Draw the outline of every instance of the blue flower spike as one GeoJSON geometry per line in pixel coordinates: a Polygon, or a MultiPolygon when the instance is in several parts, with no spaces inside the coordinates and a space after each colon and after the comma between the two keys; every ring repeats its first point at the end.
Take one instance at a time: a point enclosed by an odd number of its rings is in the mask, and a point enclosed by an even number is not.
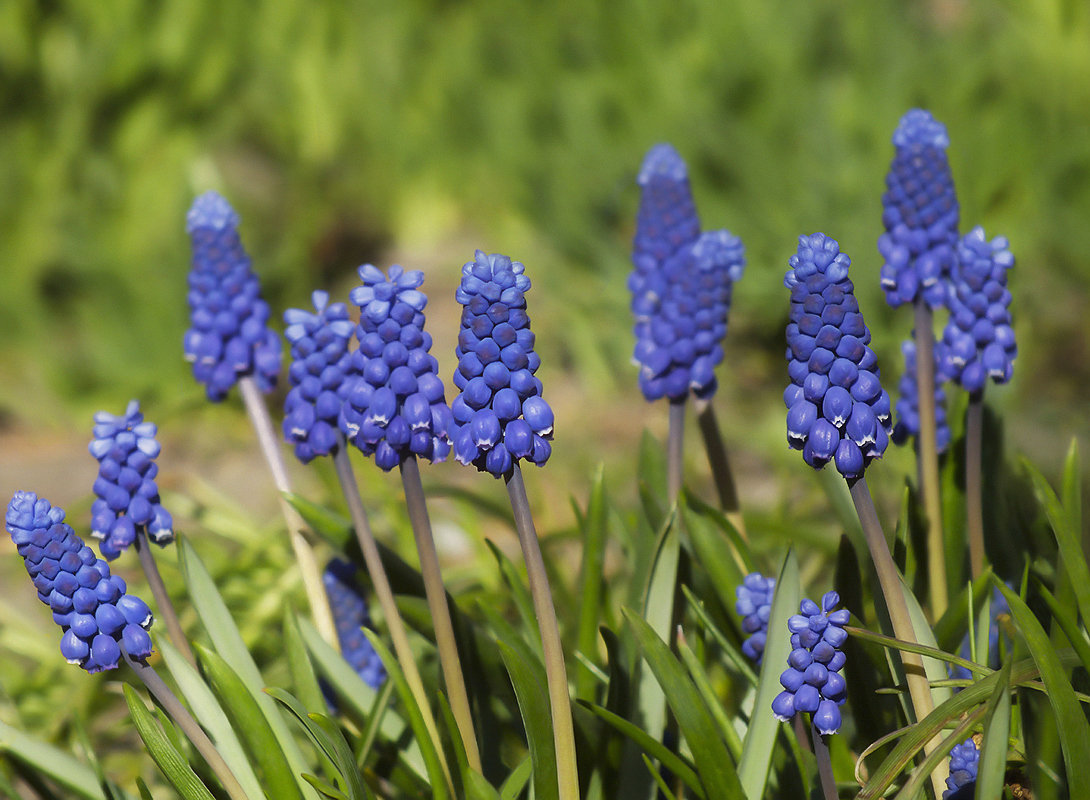
{"type": "MultiPolygon", "coordinates": [[[[894,408],[896,421],[891,437],[894,443],[902,446],[912,437],[919,436],[920,426],[919,399],[916,369],[916,347],[914,339],[908,339],[902,343],[902,352],[905,363],[905,369],[898,383],[899,397],[894,408]]],[[[938,453],[944,452],[950,444],[951,434],[946,413],[946,395],[941,383],[945,380],[944,373],[943,345],[940,341],[935,347],[934,354],[936,372],[935,389],[936,443],[938,453]]]]}
{"type": "Polygon", "coordinates": [[[951,748],[949,763],[949,775],[946,780],[947,788],[943,793],[943,800],[967,800],[972,797],[978,773],[980,754],[974,739],[970,738],[951,748]]]}
{"type": "Polygon", "coordinates": [[[818,470],[833,460],[839,472],[849,481],[860,478],[870,461],[881,456],[888,445],[890,430],[890,399],[880,383],[877,359],[869,345],[870,333],[859,310],[852,282],[848,277],[850,258],[840,251],[837,241],[821,233],[800,237],[797,254],[791,257],[784,282],[791,293],[790,318],[786,329],[788,370],[791,382],[783,394],[787,412],[787,435],[789,447],[802,450],[805,462],[818,470]]]}
{"type": "Polygon", "coordinates": [[[919,295],[931,309],[943,305],[946,293],[946,281],[955,265],[958,236],[959,208],[946,152],[949,140],[945,126],[923,109],[912,109],[903,116],[893,136],[896,151],[886,179],[887,189],[882,199],[884,232],[877,241],[884,262],[879,277],[888,302],[893,307],[914,302],[919,295]]]}
{"type": "Polygon", "coordinates": [[[358,570],[352,563],[336,558],[329,562],[323,574],[323,579],[333,615],[342,654],[364,682],[372,688],[379,689],[385,681],[387,674],[380,657],[363,632],[363,628],[373,629],[367,603],[357,577],[358,570]]]}
{"type": "Polygon", "coordinates": [[[959,382],[967,392],[976,393],[982,391],[988,378],[999,384],[1009,382],[1013,372],[1013,363],[1017,350],[1009,308],[1012,296],[1007,287],[1007,271],[1015,264],[1006,237],[997,237],[988,241],[982,227],[977,226],[962,238],[958,247],[958,264],[946,301],[951,314],[943,335],[943,368],[948,379],[959,382]]]}
{"type": "Polygon", "coordinates": [[[373,265],[365,264],[358,271],[362,284],[351,291],[350,300],[361,309],[357,332],[359,348],[351,354],[348,371],[352,374],[338,420],[341,431],[366,455],[373,455],[378,466],[388,472],[413,454],[433,461],[443,461],[449,453],[452,421],[436,359],[429,353],[433,338],[424,330],[427,296],[419,289],[424,279],[423,272],[392,265],[387,275],[373,265]]]}
{"type": "Polygon", "coordinates": [[[154,460],[160,452],[156,424],[144,420],[137,400],[131,400],[122,416],[100,411],[94,415],[93,437],[88,449],[99,463],[99,471],[93,487],[97,498],[92,505],[92,536],[100,540],[100,549],[103,556],[111,562],[134,542],[138,531],[143,531],[151,541],[163,547],[174,540],[172,517],[162,506],[156,482],[158,467],[154,460]]]}
{"type": "Polygon", "coordinates": [[[809,599],[802,599],[799,613],[789,618],[788,627],[791,634],[792,651],[788,658],[788,669],[781,674],[780,682],[784,689],[772,702],[772,711],[779,721],[789,721],[797,712],[810,713],[815,730],[822,735],[830,735],[838,732],[842,721],[840,707],[846,701],[846,684],[840,673],[846,660],[842,647],[847,638],[844,628],[850,620],[850,613],[845,609],[835,609],[841,600],[834,590],[823,595],[820,606],[809,599]]]}
{"type": "Polygon", "coordinates": [[[742,646],[743,653],[757,664],[761,663],[766,643],[772,601],[776,583],[775,578],[762,576],[758,573],[751,573],[745,577],[743,584],[736,588],[736,612],[743,617],[742,628],[745,633],[749,634],[742,646]]]}
{"type": "Polygon", "coordinates": [[[350,319],[345,303],[329,303],[328,293],[316,290],[312,295],[314,312],[298,309],[284,311],[285,336],[290,343],[292,362],[289,372],[290,389],[285,400],[282,430],[286,442],[293,445],[295,454],[302,463],[308,463],[316,457],[333,454],[339,442],[339,419],[343,402],[349,391],[352,371],[349,341],[356,327],[350,319]]]}
{"type": "Polygon", "coordinates": [[[261,298],[259,283],[237,232],[239,217],[223,197],[211,191],[197,197],[187,215],[186,225],[192,246],[192,264],[188,279],[191,322],[183,341],[185,358],[192,363],[195,378],[206,387],[207,397],[214,402],[222,401],[241,377],[252,375],[259,388],[267,393],[275,387],[281,364],[281,345],[278,336],[266,326],[271,313],[268,304],[261,298]]]}
{"type": "Polygon", "coordinates": [[[124,652],[132,659],[143,661],[152,654],[152,643],[147,631],[153,623],[152,613],[143,600],[128,593],[125,581],[111,574],[108,564],[94,554],[64,521],[65,512],[32,492],[16,492],[6,510],[6,527],[38,592],[38,598],[52,610],[54,620],[63,630],[60,649],[67,661],[93,673],[116,668],[124,652]]]}
{"type": "Polygon", "coordinates": [[[456,355],[459,362],[453,380],[460,393],[450,405],[456,429],[453,438],[455,459],[498,477],[508,474],[517,459],[526,459],[541,467],[551,454],[554,417],[551,408],[543,398],[541,381],[534,375],[541,361],[533,348],[535,339],[526,310],[525,294],[531,286],[523,264],[503,255],[476,251],[474,260],[465,264],[456,297],[463,307],[456,355]]]}

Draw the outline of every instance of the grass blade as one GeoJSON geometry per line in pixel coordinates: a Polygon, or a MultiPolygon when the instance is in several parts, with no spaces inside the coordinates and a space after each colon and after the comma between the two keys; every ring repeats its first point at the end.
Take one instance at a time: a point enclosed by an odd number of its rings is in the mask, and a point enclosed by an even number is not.
{"type": "MultiPolygon", "coordinates": [[[[577,630],[576,649],[593,662],[598,651],[598,627],[601,616],[601,606],[603,590],[603,572],[608,513],[603,468],[599,466],[592,481],[591,492],[586,515],[581,526],[583,546],[581,569],[580,613],[577,630]]],[[[575,670],[576,697],[593,698],[597,680],[586,667],[575,670]]]]}
{"type": "Polygon", "coordinates": [[[535,658],[533,651],[520,640],[498,639],[497,644],[513,685],[522,719],[533,766],[533,778],[534,796],[536,800],[556,800],[559,795],[555,746],[552,734],[552,721],[548,699],[545,670],[543,664],[535,658]]]}
{"type": "Polygon", "coordinates": [[[1012,663],[1009,659],[1000,671],[999,683],[989,700],[984,720],[983,738],[977,777],[976,797],[983,798],[1001,797],[1003,792],[1011,721],[1011,703],[1010,676],[1012,663]]]}
{"type": "Polygon", "coordinates": [[[190,767],[186,760],[175,748],[168,737],[159,726],[139,695],[130,685],[124,684],[123,689],[127,705],[139,735],[152,758],[168,780],[186,800],[216,800],[211,793],[190,767]]]}
{"type": "Polygon", "coordinates": [[[36,739],[0,720],[0,752],[15,759],[43,775],[74,796],[88,800],[106,800],[104,792],[97,780],[94,770],[68,753],[48,743],[36,739]]]}

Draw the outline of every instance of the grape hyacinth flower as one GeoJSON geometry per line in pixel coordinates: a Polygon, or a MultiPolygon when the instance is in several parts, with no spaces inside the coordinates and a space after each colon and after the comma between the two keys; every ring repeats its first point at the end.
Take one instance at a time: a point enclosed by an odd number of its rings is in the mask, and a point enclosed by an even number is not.
{"type": "Polygon", "coordinates": [[[860,477],[872,459],[880,457],[887,447],[890,430],[890,400],[880,382],[876,356],[869,346],[870,334],[856,301],[853,283],[848,277],[849,257],[840,251],[837,241],[821,233],[800,237],[798,253],[790,258],[784,284],[791,292],[790,321],[786,329],[788,370],[791,381],[785,392],[788,444],[803,451],[804,461],[818,470],[833,459],[839,472],[849,481],[860,477]]]}
{"type": "Polygon", "coordinates": [[[187,214],[187,231],[191,239],[193,253],[188,296],[192,324],[184,338],[185,358],[193,363],[194,377],[206,387],[207,397],[214,402],[222,401],[241,376],[252,375],[260,389],[267,392],[275,387],[281,365],[281,346],[278,336],[266,326],[271,312],[268,305],[261,297],[259,283],[237,232],[239,217],[223,197],[210,190],[195,200],[187,214]]]}
{"type": "Polygon", "coordinates": [[[943,792],[942,800],[967,800],[972,797],[978,773],[980,754],[974,739],[970,738],[951,748],[949,764],[949,775],[946,780],[947,790],[943,792]]]}
{"type": "Polygon", "coordinates": [[[1011,294],[1007,288],[1007,272],[1015,263],[1005,236],[987,241],[982,227],[978,226],[962,238],[958,246],[958,264],[947,298],[950,316],[943,335],[944,352],[943,367],[949,379],[960,383],[966,391],[973,393],[981,391],[989,377],[999,384],[1009,382],[1017,350],[1009,309],[1011,294]]]}
{"type": "Polygon", "coordinates": [[[153,616],[144,601],[128,593],[124,580],[111,574],[108,564],[94,554],[64,521],[65,512],[34,493],[21,491],[15,493],[7,508],[6,525],[38,593],[38,598],[52,609],[54,621],[62,627],[61,652],[69,663],[77,664],[90,673],[117,668],[123,650],[131,659],[144,660],[152,653],[152,642],[146,631],[153,623],[153,616]]]}
{"type": "Polygon", "coordinates": [[[160,446],[156,439],[157,429],[155,424],[144,420],[137,400],[131,400],[122,416],[100,411],[94,415],[93,438],[88,449],[101,466],[93,487],[97,498],[92,505],[92,536],[101,540],[100,551],[108,561],[116,558],[135,541],[138,531],[142,530],[156,544],[164,546],[174,540],[171,515],[162,507],[156,482],[158,467],[154,460],[160,452],[160,446]]]}
{"type": "MultiPolygon", "coordinates": [[[[896,419],[891,438],[897,445],[902,445],[920,433],[920,416],[918,398],[918,386],[916,372],[916,346],[913,338],[902,342],[902,351],[905,362],[905,370],[900,379],[898,385],[900,396],[894,407],[896,419]]],[[[943,453],[949,445],[951,434],[946,415],[946,396],[941,384],[944,379],[943,374],[942,347],[938,346],[934,352],[936,372],[935,392],[936,436],[937,453],[943,453]]]]}
{"type": "Polygon", "coordinates": [[[351,371],[348,343],[355,328],[344,303],[328,304],[329,294],[323,291],[316,291],[311,294],[315,312],[296,309],[284,311],[285,335],[291,346],[292,365],[289,370],[290,389],[285,400],[282,429],[286,441],[294,446],[295,455],[304,465],[318,456],[331,454],[339,443],[338,422],[344,398],[350,385],[347,379],[351,371]]]}
{"type": "Polygon", "coordinates": [[[891,307],[911,303],[919,296],[933,309],[945,303],[945,280],[953,269],[958,235],[959,209],[946,152],[949,140],[945,126],[923,109],[912,109],[903,115],[892,139],[896,152],[886,179],[887,190],[882,199],[884,232],[878,240],[878,248],[885,261],[880,272],[882,288],[891,307]]]}
{"type": "Polygon", "coordinates": [[[388,675],[377,652],[363,632],[363,628],[373,629],[367,604],[362,588],[357,579],[358,570],[352,563],[335,557],[326,567],[323,578],[337,630],[342,655],[367,685],[375,689],[380,688],[388,675]]]}
{"type": "Polygon", "coordinates": [[[789,618],[788,627],[791,633],[792,651],[788,658],[789,667],[781,675],[780,681],[784,689],[772,702],[772,711],[779,721],[788,721],[798,712],[811,713],[814,727],[821,735],[835,734],[839,729],[842,721],[839,706],[846,701],[846,684],[840,673],[846,660],[841,648],[848,637],[844,627],[850,619],[850,613],[845,609],[834,610],[840,601],[838,593],[831,591],[823,595],[820,607],[808,598],[800,602],[800,613],[789,618]]]}
{"type": "Polygon", "coordinates": [[[542,397],[542,382],[534,375],[541,361],[533,348],[535,339],[526,310],[525,292],[531,287],[522,263],[500,254],[487,255],[478,249],[473,260],[463,266],[461,283],[455,295],[463,307],[456,355],[459,361],[453,380],[460,393],[450,406],[457,429],[453,437],[455,458],[462,464],[472,465],[497,477],[507,474],[517,459],[527,459],[541,467],[550,456],[554,417],[551,408],[542,397]]]}
{"type": "Polygon", "coordinates": [[[736,613],[743,617],[742,630],[749,635],[741,647],[745,655],[758,664],[761,663],[766,643],[772,601],[776,582],[775,578],[762,576],[758,573],[751,573],[745,577],[743,584],[736,588],[736,613]]]}

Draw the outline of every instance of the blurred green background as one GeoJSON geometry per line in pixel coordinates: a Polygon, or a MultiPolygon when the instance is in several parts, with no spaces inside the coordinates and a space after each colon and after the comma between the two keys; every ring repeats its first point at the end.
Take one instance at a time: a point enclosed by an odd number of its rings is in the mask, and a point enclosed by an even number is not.
{"type": "MultiPolygon", "coordinates": [[[[430,326],[444,376],[451,375],[458,312],[452,295],[461,267],[476,246],[523,260],[535,286],[530,298],[547,396],[557,408],[557,497],[563,501],[597,462],[628,463],[640,428],[664,429],[665,408],[646,406],[636,388],[625,278],[638,195],[633,179],[644,152],[657,141],[670,140],[687,160],[703,225],[731,228],[747,245],[748,271],[737,287],[717,406],[755,503],[776,504],[767,477],[801,475],[801,466],[785,446],[780,394],[786,375],[781,355],[787,304],[781,278],[798,235],[820,229],[836,237],[854,260],[853,276],[891,392],[901,371],[899,344],[912,325],[909,309],[889,310],[877,285],[880,200],[897,119],[911,106],[926,106],[947,125],[964,229],[981,222],[990,235],[1007,234],[1019,263],[1011,276],[1020,353],[1012,386],[988,390],[989,401],[1006,414],[1008,439],[1054,474],[1069,437],[1090,431],[1085,392],[1090,383],[1090,344],[1085,323],[1090,267],[1090,12],[1079,0],[1012,0],[997,3],[795,0],[678,2],[258,2],[8,0],[0,5],[0,343],[0,415],[5,484],[25,474],[21,462],[55,440],[93,476],[84,450],[90,412],[138,398],[166,436],[189,441],[206,404],[181,355],[189,251],[183,216],[194,194],[215,187],[242,215],[242,234],[275,312],[305,304],[315,287],[345,298],[360,262],[425,269],[430,326]]],[[[214,419],[230,428],[242,418],[231,404],[214,419]]]]}

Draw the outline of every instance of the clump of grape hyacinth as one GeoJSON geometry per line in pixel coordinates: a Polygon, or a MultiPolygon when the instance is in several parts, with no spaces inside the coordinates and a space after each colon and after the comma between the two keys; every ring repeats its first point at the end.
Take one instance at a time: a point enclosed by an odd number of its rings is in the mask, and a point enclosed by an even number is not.
{"type": "Polygon", "coordinates": [[[323,582],[328,596],[342,654],[345,659],[368,686],[377,689],[386,681],[387,674],[380,657],[364,633],[363,628],[373,629],[367,603],[357,577],[357,567],[343,559],[335,558],[329,562],[323,574],[323,582]]]}
{"type": "MultiPolygon", "coordinates": [[[[891,438],[898,446],[906,443],[910,437],[919,436],[920,426],[918,385],[916,371],[916,346],[914,340],[910,339],[902,342],[902,351],[905,362],[905,369],[898,383],[900,396],[894,407],[896,419],[891,438]]],[[[944,452],[952,439],[945,408],[946,394],[942,387],[943,371],[942,346],[937,343],[934,352],[936,370],[935,391],[936,442],[938,454],[944,452]]]]}
{"type": "Polygon", "coordinates": [[[157,429],[155,424],[144,420],[137,400],[132,400],[120,417],[101,411],[94,415],[93,439],[88,449],[99,463],[99,472],[93,487],[97,498],[92,505],[92,536],[100,540],[100,551],[107,560],[114,560],[135,541],[138,531],[142,531],[156,544],[164,546],[174,540],[171,515],[162,506],[156,482],[158,467],[154,461],[161,449],[156,437],[157,429]]]}
{"type": "Polygon", "coordinates": [[[758,573],[751,573],[745,577],[743,584],[736,588],[736,613],[743,617],[742,628],[749,635],[742,645],[743,653],[757,664],[761,663],[766,643],[772,601],[776,583],[775,578],[762,576],[758,573]]]}
{"type": "Polygon", "coordinates": [[[472,262],[465,263],[456,297],[463,307],[456,355],[459,361],[453,380],[460,392],[450,407],[457,427],[454,437],[454,451],[457,461],[501,477],[511,470],[516,459],[527,459],[541,467],[550,456],[554,418],[552,410],[543,398],[541,381],[534,375],[541,361],[533,348],[535,339],[526,310],[525,292],[531,287],[522,263],[500,254],[487,255],[478,249],[472,262]]]}
{"type": "Polygon", "coordinates": [[[1001,384],[1010,380],[1017,349],[1009,309],[1011,294],[1007,288],[1007,271],[1015,264],[1006,237],[996,237],[988,242],[982,227],[977,226],[962,238],[958,247],[958,265],[946,299],[950,316],[943,335],[944,369],[949,379],[960,383],[965,390],[971,393],[982,391],[988,377],[1001,384]]]}
{"type": "Polygon", "coordinates": [[[787,436],[790,447],[802,450],[805,462],[818,470],[833,459],[839,472],[848,480],[859,478],[872,459],[880,457],[888,445],[890,429],[890,400],[880,382],[876,356],[869,346],[870,335],[854,295],[854,287],[848,276],[850,258],[839,250],[837,241],[821,233],[800,237],[798,253],[790,258],[784,284],[791,291],[790,320],[786,330],[788,371],[791,382],[783,394],[787,412],[787,436]]]}
{"type": "Polygon", "coordinates": [[[424,330],[426,297],[419,289],[425,277],[419,270],[404,271],[399,265],[390,266],[388,277],[371,264],[358,268],[362,284],[351,291],[351,301],[360,307],[360,320],[357,332],[359,347],[351,356],[350,370],[354,377],[346,394],[339,421],[342,432],[366,455],[374,455],[377,466],[388,471],[410,455],[417,455],[433,461],[443,461],[450,450],[449,439],[452,422],[436,360],[429,352],[433,338],[424,330]]]}
{"type": "Polygon", "coordinates": [[[973,796],[978,773],[980,753],[973,739],[970,738],[952,748],[950,753],[949,768],[950,773],[946,780],[947,790],[942,793],[943,800],[967,800],[973,796]]]}
{"type": "Polygon", "coordinates": [[[146,631],[154,620],[149,608],[141,599],[128,593],[125,581],[111,574],[108,564],[94,554],[64,521],[65,512],[33,492],[15,492],[6,512],[6,525],[42,602],[51,607],[54,621],[62,627],[61,652],[69,663],[78,665],[90,673],[116,668],[124,650],[131,659],[144,660],[152,653],[152,642],[146,631]]]}
{"type": "Polygon", "coordinates": [[[196,198],[187,215],[187,229],[192,245],[192,267],[188,278],[191,325],[184,338],[185,358],[192,362],[195,379],[205,385],[208,399],[221,402],[240,377],[252,375],[259,388],[267,392],[275,387],[281,364],[281,346],[278,336],[266,326],[271,312],[268,305],[261,297],[259,283],[237,232],[239,217],[223,197],[212,191],[196,198]]]}
{"type": "Polygon", "coordinates": [[[912,303],[919,295],[932,309],[945,303],[945,281],[954,266],[958,235],[959,209],[946,152],[949,140],[945,126],[923,109],[912,109],[903,116],[893,136],[896,151],[886,179],[887,189],[882,198],[885,233],[878,239],[878,248],[885,261],[880,272],[881,285],[891,306],[912,303]]]}
{"type": "Polygon", "coordinates": [[[800,613],[789,618],[788,625],[791,635],[792,651],[788,658],[789,667],[781,675],[780,681],[784,689],[773,701],[772,710],[777,719],[788,722],[798,712],[811,713],[814,727],[822,736],[836,733],[841,725],[840,705],[846,701],[846,684],[840,673],[846,660],[841,648],[848,637],[844,629],[851,617],[846,609],[834,610],[839,603],[839,596],[834,590],[823,595],[820,607],[808,598],[800,602],[800,613]]]}
{"type": "Polygon", "coordinates": [[[289,370],[291,389],[286,396],[282,429],[286,441],[294,446],[295,455],[304,464],[318,456],[333,454],[339,441],[338,421],[343,401],[349,387],[347,378],[351,371],[348,343],[356,326],[349,318],[346,305],[342,303],[329,304],[328,292],[316,291],[311,295],[315,312],[298,309],[284,311],[285,335],[291,346],[292,365],[289,370]]]}

